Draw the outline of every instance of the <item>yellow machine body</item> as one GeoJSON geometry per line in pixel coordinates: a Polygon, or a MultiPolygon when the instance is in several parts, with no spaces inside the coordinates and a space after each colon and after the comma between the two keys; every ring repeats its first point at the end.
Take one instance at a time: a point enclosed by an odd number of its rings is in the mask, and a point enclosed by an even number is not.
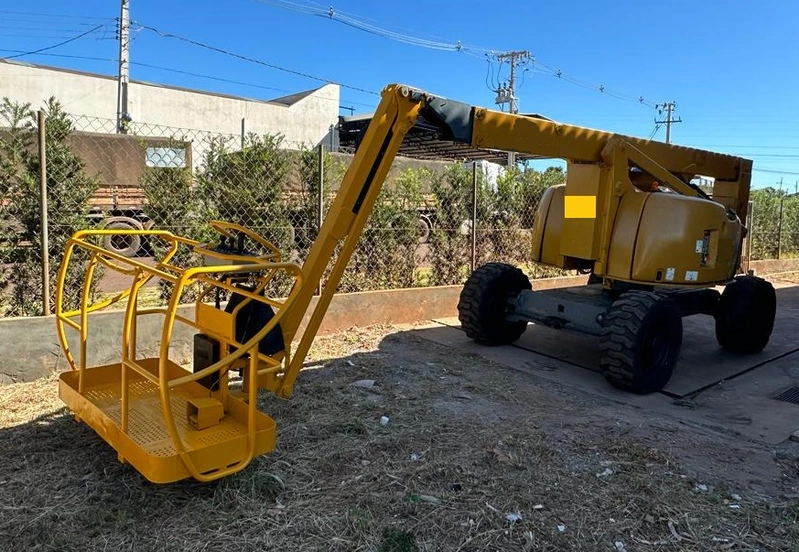
{"type": "Polygon", "coordinates": [[[707,285],[727,280],[735,271],[748,199],[751,162],[735,157],[638,139],[461,104],[401,85],[388,85],[303,265],[282,262],[276,247],[248,229],[229,222],[211,222],[221,238],[221,245],[205,244],[161,230],[102,230],[77,232],[67,243],[56,288],[56,327],[71,372],[60,374],[59,393],[69,408],[150,481],[164,483],[186,478],[209,481],[243,470],[254,457],[275,448],[275,421],[258,409],[257,393],[260,388],[287,399],[405,135],[421,116],[452,141],[477,147],[568,159],[568,184],[546,191],[535,223],[533,259],[564,268],[590,268],[610,285],[614,280],[681,285],[707,285]],[[118,361],[91,367],[86,359],[92,327],[101,322],[92,314],[115,305],[124,307],[118,361]],[[103,248],[103,239],[110,234],[140,235],[161,243],[163,252],[153,265],[103,248]],[[99,303],[92,303],[90,290],[100,267],[129,277],[130,289],[99,303]],[[155,354],[141,355],[137,332],[144,316],[161,321],[160,344],[155,354]],[[142,286],[157,279],[172,285],[170,300],[164,307],[146,307],[138,300],[142,286]],[[173,342],[181,325],[195,334],[195,359],[188,365],[173,357],[173,342]],[[66,275],[82,267],[85,275],[77,307],[67,298],[66,275]],[[686,184],[696,174],[714,177],[713,202],[686,184]],[[631,167],[672,192],[642,191],[631,179],[631,167]],[[182,247],[203,261],[187,268],[172,261],[182,247]],[[239,370],[244,378],[241,391],[229,386],[229,374],[239,370]],[[193,311],[185,311],[180,301],[190,293],[195,297],[193,311]],[[276,283],[290,281],[290,292],[275,297],[276,283]],[[327,278],[310,315],[306,317],[323,275],[327,278]],[[231,246],[246,239],[255,246],[252,251],[231,246]]]}
{"type": "Polygon", "coordinates": [[[613,281],[664,286],[705,286],[728,281],[738,272],[743,234],[743,226],[736,216],[716,202],[664,192],[645,192],[631,188],[620,200],[609,241],[603,245],[595,236],[596,219],[566,219],[565,214],[566,185],[559,185],[545,190],[532,229],[532,260],[564,269],[578,269],[586,262],[592,262],[599,257],[599,247],[607,247],[607,263],[603,276],[613,281]]]}

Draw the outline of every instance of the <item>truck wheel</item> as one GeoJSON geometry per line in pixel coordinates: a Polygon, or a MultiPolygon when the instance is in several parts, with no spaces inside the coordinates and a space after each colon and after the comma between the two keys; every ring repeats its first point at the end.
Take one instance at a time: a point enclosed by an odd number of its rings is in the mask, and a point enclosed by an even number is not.
{"type": "MultiPolygon", "coordinates": [[[[111,234],[104,237],[104,247],[108,250],[125,257],[134,257],[138,252],[141,246],[141,236],[137,235],[119,235],[111,234]]],[[[115,217],[107,220],[102,229],[111,230],[141,230],[142,226],[140,222],[134,219],[127,217],[115,217]]]]}
{"type": "Polygon", "coordinates": [[[641,394],[646,394],[661,390],[669,380],[678,358],[682,342],[682,319],[680,310],[673,300],[652,292],[632,291],[623,294],[612,304],[603,322],[604,332],[600,342],[602,354],[600,364],[602,374],[611,385],[620,389],[641,394]]]}
{"type": "Polygon", "coordinates": [[[421,244],[427,243],[429,240],[432,228],[432,224],[427,216],[420,216],[417,222],[418,232],[418,243],[421,244]]]}
{"type": "Polygon", "coordinates": [[[715,316],[716,337],[719,345],[733,352],[748,354],[760,352],[767,344],[773,329],[776,312],[776,295],[772,284],[764,279],[752,276],[740,276],[726,286],[720,298],[715,316]]]}
{"type": "Polygon", "coordinates": [[[527,322],[523,321],[510,322],[505,319],[508,309],[508,300],[518,295],[521,291],[531,289],[531,285],[527,276],[519,269],[511,265],[500,263],[488,263],[478,268],[472,273],[462,289],[458,305],[459,320],[463,329],[468,337],[479,343],[491,346],[509,344],[517,340],[526,329],[527,322]]]}

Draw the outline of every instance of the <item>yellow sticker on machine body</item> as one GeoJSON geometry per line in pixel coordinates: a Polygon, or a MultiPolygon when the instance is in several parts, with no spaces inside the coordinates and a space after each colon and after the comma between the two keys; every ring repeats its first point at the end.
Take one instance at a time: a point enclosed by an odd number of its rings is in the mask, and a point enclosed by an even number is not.
{"type": "Polygon", "coordinates": [[[580,195],[567,195],[564,197],[565,205],[565,218],[580,219],[596,219],[596,196],[580,195]]]}

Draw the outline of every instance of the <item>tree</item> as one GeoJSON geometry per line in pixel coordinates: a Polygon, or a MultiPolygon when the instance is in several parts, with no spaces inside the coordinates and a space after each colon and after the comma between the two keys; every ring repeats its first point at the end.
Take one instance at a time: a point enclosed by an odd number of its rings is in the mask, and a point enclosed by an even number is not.
{"type": "MultiPolygon", "coordinates": [[[[452,164],[445,169],[444,173],[433,178],[431,188],[435,198],[436,222],[430,238],[432,261],[432,281],[434,285],[445,285],[462,283],[467,275],[470,259],[469,232],[472,216],[472,171],[459,164],[452,164]]],[[[482,172],[478,172],[478,207],[477,220],[485,220],[485,201],[480,201],[480,191],[484,189],[482,172]]]]}
{"type": "MultiPolygon", "coordinates": [[[[0,139],[0,178],[3,204],[0,208],[0,234],[5,242],[6,254],[11,266],[3,284],[10,292],[5,314],[11,316],[43,315],[42,306],[41,256],[40,159],[34,147],[34,132],[36,117],[29,104],[12,103],[6,97],[0,106],[0,113],[12,124],[7,138],[0,139]]],[[[83,162],[68,148],[67,139],[75,128],[57,100],[51,97],[45,104],[46,123],[45,130],[45,143],[47,164],[48,224],[49,239],[47,253],[50,260],[50,295],[54,293],[60,260],[65,250],[68,239],[78,230],[88,227],[89,199],[98,187],[98,180],[85,174],[83,162]]],[[[84,252],[77,252],[66,276],[64,307],[68,309],[75,308],[79,304],[85,267],[82,262],[89,258],[84,252]]]]}

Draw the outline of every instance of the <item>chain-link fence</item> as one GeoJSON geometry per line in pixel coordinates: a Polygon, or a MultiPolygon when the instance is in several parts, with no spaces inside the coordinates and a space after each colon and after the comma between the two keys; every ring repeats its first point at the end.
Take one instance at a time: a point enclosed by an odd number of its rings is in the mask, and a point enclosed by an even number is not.
{"type": "MultiPolygon", "coordinates": [[[[124,134],[117,132],[115,120],[70,116],[54,101],[40,113],[5,102],[0,115],[0,316],[28,316],[52,310],[56,276],[67,239],[76,231],[85,228],[167,230],[201,242],[217,238],[207,223],[215,218],[244,225],[267,238],[282,251],[285,260],[303,263],[354,153],[287,143],[278,135],[235,135],[138,123],[128,125],[124,134]]],[[[396,159],[337,291],[346,292],[462,283],[475,267],[492,260],[515,263],[533,277],[558,276],[565,272],[529,263],[532,223],[541,195],[548,187],[565,181],[563,170],[502,170],[495,164],[396,159]]],[[[799,198],[756,191],[752,194],[754,219],[750,234],[752,259],[793,255],[799,252],[799,198]]],[[[108,235],[102,245],[120,254],[152,264],[162,250],[161,241],[140,236],[108,235]]],[[[108,270],[87,293],[103,296],[128,288],[131,277],[108,270]]],[[[67,301],[75,302],[83,289],[83,268],[78,262],[66,277],[67,301]]],[[[171,289],[163,283],[150,285],[144,294],[152,303],[164,303],[171,289]]],[[[187,265],[201,262],[187,247],[172,262],[187,265]]]]}

